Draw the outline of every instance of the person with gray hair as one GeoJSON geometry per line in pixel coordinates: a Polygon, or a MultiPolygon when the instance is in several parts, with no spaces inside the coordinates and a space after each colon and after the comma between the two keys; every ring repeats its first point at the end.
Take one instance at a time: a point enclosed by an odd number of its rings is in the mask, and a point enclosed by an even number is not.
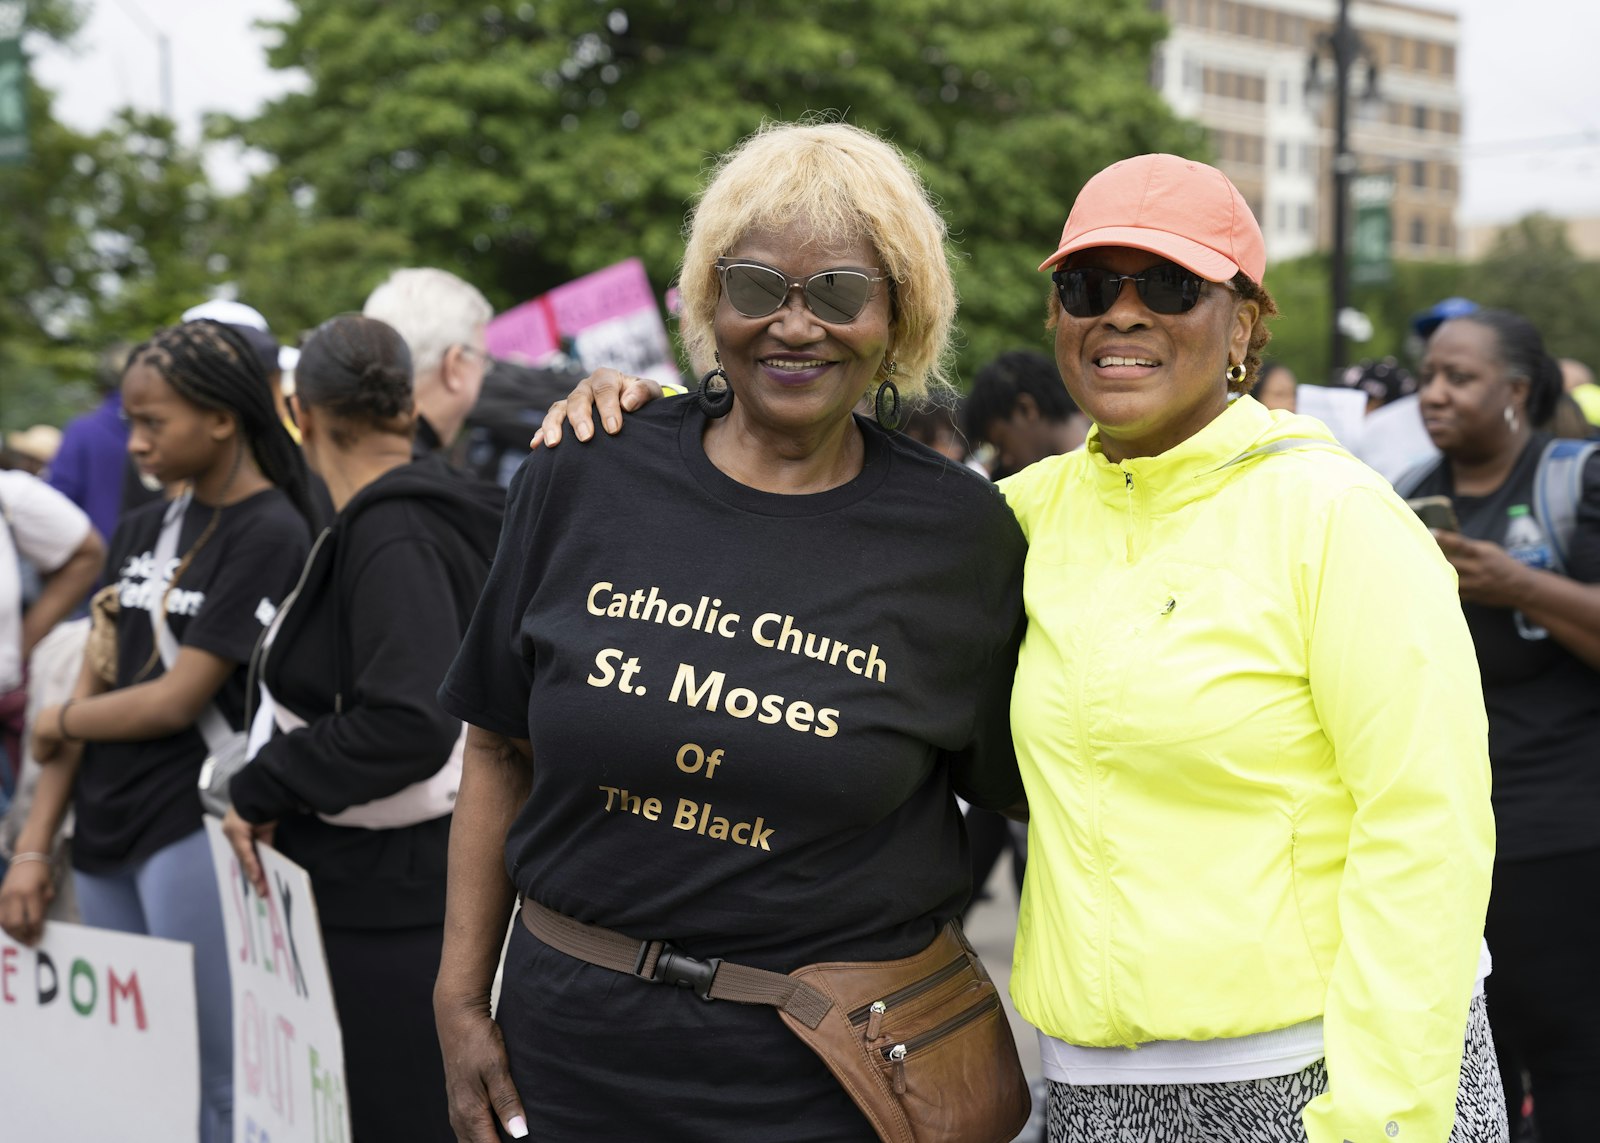
{"type": "Polygon", "coordinates": [[[401,334],[411,354],[414,373],[414,393],[417,415],[413,452],[416,459],[449,446],[458,435],[481,390],[488,363],[485,341],[486,326],[493,314],[492,307],[480,291],[456,275],[438,268],[405,268],[394,271],[367,299],[362,314],[389,324],[401,334]]]}

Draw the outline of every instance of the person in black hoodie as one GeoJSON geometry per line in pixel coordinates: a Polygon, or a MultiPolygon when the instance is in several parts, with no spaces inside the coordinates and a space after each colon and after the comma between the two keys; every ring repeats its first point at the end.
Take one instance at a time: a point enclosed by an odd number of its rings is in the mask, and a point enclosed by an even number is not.
{"type": "Polygon", "coordinates": [[[340,316],[316,331],[302,350],[293,405],[308,461],[328,484],[338,516],[316,542],[298,584],[270,629],[256,667],[263,686],[262,706],[252,725],[252,761],[233,778],[224,827],[248,875],[265,890],[253,843],[266,840],[307,869],[312,879],[345,1044],[347,1081],[355,1139],[450,1140],[442,1067],[430,996],[441,950],[450,812],[460,771],[462,724],[441,709],[434,695],[459,646],[495,551],[502,505],[495,486],[448,479],[438,457],[410,460],[414,413],[409,352],[394,329],[370,317],[340,316]]]}

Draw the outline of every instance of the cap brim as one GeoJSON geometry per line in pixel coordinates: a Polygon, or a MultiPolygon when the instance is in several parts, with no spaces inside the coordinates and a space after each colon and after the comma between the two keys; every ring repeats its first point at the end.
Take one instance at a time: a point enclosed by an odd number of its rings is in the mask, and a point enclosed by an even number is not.
{"type": "Polygon", "coordinates": [[[1084,249],[1100,247],[1125,247],[1146,251],[1163,257],[1213,282],[1228,282],[1241,270],[1233,261],[1211,248],[1171,232],[1138,227],[1107,227],[1086,232],[1065,243],[1037,268],[1041,271],[1050,269],[1070,254],[1084,249]]]}

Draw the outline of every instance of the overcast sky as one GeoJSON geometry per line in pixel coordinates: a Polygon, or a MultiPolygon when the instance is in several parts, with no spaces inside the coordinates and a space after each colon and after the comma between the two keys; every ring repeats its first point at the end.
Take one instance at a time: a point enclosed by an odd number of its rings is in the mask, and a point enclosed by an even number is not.
{"type": "MultiPolygon", "coordinates": [[[[1462,19],[1460,74],[1464,105],[1462,224],[1508,220],[1537,209],[1568,216],[1600,216],[1600,58],[1600,2],[1585,0],[1411,0],[1419,6],[1458,11],[1462,19]]],[[[164,32],[171,42],[174,108],[191,139],[197,134],[200,114],[208,109],[248,114],[263,101],[293,86],[295,79],[268,69],[263,53],[269,36],[253,28],[254,20],[280,17],[290,9],[287,0],[93,0],[89,19],[72,53],[46,45],[36,52],[35,75],[58,95],[57,115],[74,126],[91,129],[102,124],[114,108],[131,103],[142,108],[160,109],[161,93],[155,32],[164,32]]],[[[243,179],[238,156],[214,156],[212,174],[231,188],[243,179]]]]}

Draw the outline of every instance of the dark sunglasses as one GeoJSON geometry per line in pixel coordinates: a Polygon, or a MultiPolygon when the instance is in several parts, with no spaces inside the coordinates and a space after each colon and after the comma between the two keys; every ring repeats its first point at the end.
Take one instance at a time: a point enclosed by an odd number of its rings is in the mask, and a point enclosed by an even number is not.
{"type": "Polygon", "coordinates": [[[793,287],[802,288],[806,304],[816,317],[831,324],[846,324],[856,319],[871,298],[874,284],[884,280],[877,269],[842,267],[826,270],[805,278],[792,278],[778,269],[758,262],[737,260],[724,257],[716,260],[714,265],[721,278],[723,292],[737,313],[748,318],[762,318],[772,314],[782,307],[793,287]]]}
{"type": "Polygon", "coordinates": [[[1162,263],[1139,274],[1126,275],[1095,267],[1078,267],[1058,269],[1051,273],[1062,308],[1071,316],[1081,318],[1102,316],[1116,303],[1124,281],[1133,281],[1140,300],[1155,314],[1174,315],[1189,312],[1199,302],[1205,280],[1188,270],[1171,263],[1162,263]]]}

